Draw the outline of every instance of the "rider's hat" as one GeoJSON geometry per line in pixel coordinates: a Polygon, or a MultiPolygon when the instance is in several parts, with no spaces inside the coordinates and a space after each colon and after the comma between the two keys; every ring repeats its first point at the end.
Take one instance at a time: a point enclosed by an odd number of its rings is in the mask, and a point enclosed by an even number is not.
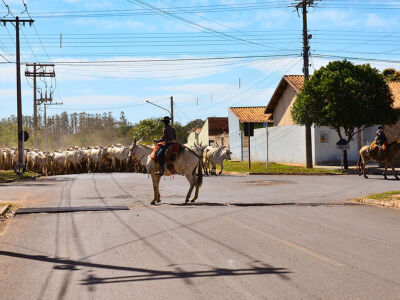
{"type": "Polygon", "coordinates": [[[171,120],[172,119],[168,116],[165,116],[162,121],[165,122],[169,123],[171,120]]]}
{"type": "Polygon", "coordinates": [[[383,127],[385,126],[381,125],[377,127],[379,128],[377,129],[383,130],[385,128],[383,127]]]}

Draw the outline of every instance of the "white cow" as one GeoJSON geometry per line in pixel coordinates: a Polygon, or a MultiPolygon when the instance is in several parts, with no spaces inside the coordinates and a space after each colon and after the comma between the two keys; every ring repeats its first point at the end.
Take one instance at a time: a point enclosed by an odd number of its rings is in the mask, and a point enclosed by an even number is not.
{"type": "Polygon", "coordinates": [[[88,171],[89,173],[94,172],[99,172],[103,164],[107,163],[107,151],[105,148],[101,147],[91,148],[88,154],[88,161],[87,165],[88,171]]]}
{"type": "Polygon", "coordinates": [[[129,154],[129,148],[122,146],[115,146],[113,145],[107,148],[107,158],[112,160],[111,161],[111,168],[114,172],[115,171],[119,170],[120,172],[125,170],[127,167],[127,162],[129,154]]]}
{"type": "Polygon", "coordinates": [[[79,173],[82,169],[82,163],[85,157],[84,152],[78,149],[73,149],[65,152],[65,167],[68,173],[79,173]]]}
{"type": "Polygon", "coordinates": [[[223,161],[226,160],[231,160],[231,156],[230,156],[232,152],[225,146],[221,147],[209,146],[207,146],[204,151],[203,155],[204,161],[204,172],[208,175],[210,170],[209,167],[211,163],[212,167],[211,173],[212,175],[216,175],[216,166],[217,164],[221,166],[221,170],[218,175],[221,175],[223,168],[223,161]]]}

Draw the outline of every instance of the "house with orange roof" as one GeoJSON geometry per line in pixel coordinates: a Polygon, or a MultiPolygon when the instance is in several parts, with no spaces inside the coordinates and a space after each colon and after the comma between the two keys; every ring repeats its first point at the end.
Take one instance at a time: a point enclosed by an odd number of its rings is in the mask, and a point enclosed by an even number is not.
{"type": "Polygon", "coordinates": [[[233,160],[239,160],[244,161],[248,160],[249,139],[245,136],[244,129],[244,124],[249,123],[253,124],[255,136],[250,137],[251,156],[251,160],[258,161],[265,160],[266,154],[265,141],[263,140],[263,136],[260,130],[256,129],[263,129],[265,124],[271,123],[271,115],[265,113],[266,106],[258,106],[256,107],[230,107],[228,110],[229,136],[231,156],[233,160]]]}
{"type": "MultiPolygon", "coordinates": [[[[304,82],[304,76],[300,75],[284,75],[274,92],[264,112],[271,115],[273,126],[269,131],[269,137],[268,150],[271,161],[285,163],[305,164],[305,127],[294,124],[291,115],[291,109],[296,98],[303,86],[304,82]]],[[[336,143],[339,139],[337,132],[327,127],[318,127],[312,126],[312,143],[313,161],[314,165],[329,164],[336,164],[341,162],[341,153],[336,148],[336,143]]],[[[349,162],[356,162],[359,149],[364,145],[369,144],[374,140],[376,127],[372,127],[364,130],[350,142],[350,149],[348,153],[349,162]]],[[[389,83],[394,99],[394,106],[400,109],[400,82],[389,83]]],[[[389,139],[394,140],[400,138],[400,125],[399,123],[394,126],[388,127],[386,131],[389,139]]]]}
{"type": "Polygon", "coordinates": [[[200,144],[213,146],[214,145],[225,146],[229,146],[229,136],[228,117],[208,117],[204,124],[202,128],[197,128],[189,134],[187,141],[188,145],[200,144]]]}

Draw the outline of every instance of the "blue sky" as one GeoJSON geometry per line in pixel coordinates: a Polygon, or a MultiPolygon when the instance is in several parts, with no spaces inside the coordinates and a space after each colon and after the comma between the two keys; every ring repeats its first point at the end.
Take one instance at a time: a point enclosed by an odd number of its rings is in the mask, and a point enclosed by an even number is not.
{"type": "MultiPolygon", "coordinates": [[[[112,111],[115,117],[123,110],[132,123],[148,117],[163,117],[167,112],[144,102],[150,100],[169,109],[169,96],[175,96],[175,120],[184,124],[193,119],[211,116],[227,116],[227,108],[231,106],[245,106],[266,105],[283,74],[302,74],[302,42],[301,37],[302,21],[289,0],[243,1],[228,0],[214,1],[180,1],[158,0],[145,1],[123,0],[113,1],[44,0],[40,1],[26,1],[29,13],[35,21],[35,28],[26,27],[21,31],[22,62],[54,62],[57,76],[56,83],[49,80],[37,82],[43,91],[53,89],[55,100],[65,104],[49,109],[49,114],[61,113],[62,111],[100,113],[112,111]],[[150,4],[153,8],[139,6],[141,1],[150,4]]],[[[367,62],[380,69],[388,67],[400,68],[400,1],[378,1],[324,0],[319,2],[317,7],[309,9],[309,30],[313,37],[311,41],[311,73],[331,60],[346,57],[357,63],[367,62]]],[[[16,113],[15,63],[0,64],[0,119],[16,113]]],[[[0,53],[11,62],[15,61],[15,32],[12,25],[0,26],[0,53]]],[[[32,113],[32,80],[22,78],[23,112],[26,116],[32,113]]],[[[21,0],[5,0],[14,15],[28,18],[21,0]]],[[[7,13],[5,6],[0,2],[2,16],[7,13]]],[[[21,66],[22,74],[26,66],[21,66]]]]}

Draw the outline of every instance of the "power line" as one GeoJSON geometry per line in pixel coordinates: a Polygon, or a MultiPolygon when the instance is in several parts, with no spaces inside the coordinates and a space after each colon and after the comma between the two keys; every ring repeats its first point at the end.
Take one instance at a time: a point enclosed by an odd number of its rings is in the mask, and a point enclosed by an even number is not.
{"type": "Polygon", "coordinates": [[[205,30],[209,32],[217,34],[226,38],[238,40],[247,43],[257,46],[263,46],[259,44],[230,34],[219,31],[213,29],[200,24],[198,24],[194,22],[175,14],[147,3],[141,0],[125,0],[128,2],[132,4],[135,2],[142,6],[144,6],[151,9],[151,10],[156,11],[163,15],[166,15],[184,22],[189,24],[201,30],[205,30]]]}

